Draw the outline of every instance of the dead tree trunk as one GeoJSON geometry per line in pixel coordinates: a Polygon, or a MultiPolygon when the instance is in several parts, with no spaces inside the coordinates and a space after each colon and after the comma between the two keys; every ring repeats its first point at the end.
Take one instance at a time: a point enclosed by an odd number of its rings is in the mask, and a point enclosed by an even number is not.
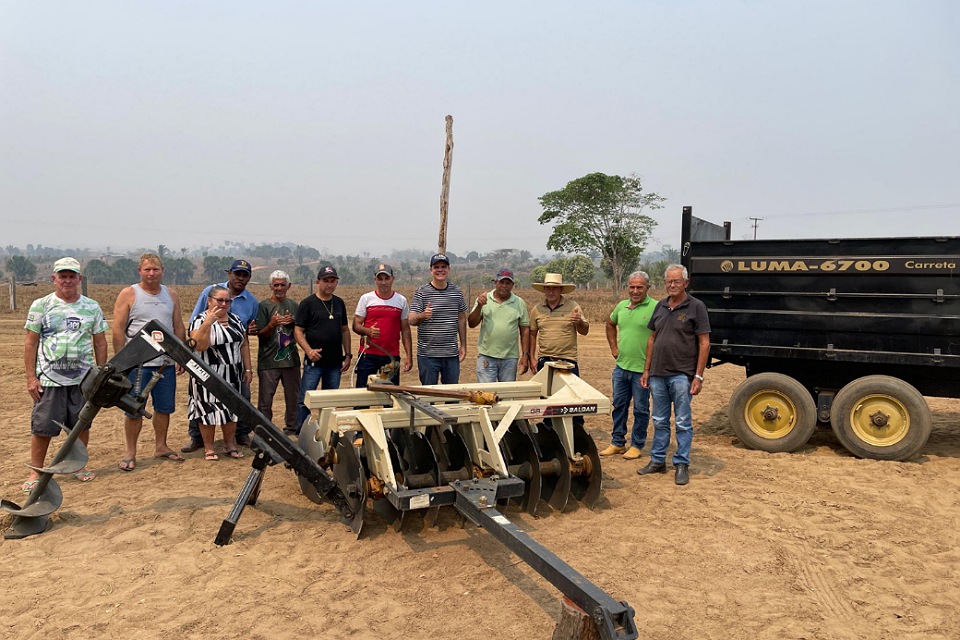
{"type": "Polygon", "coordinates": [[[449,196],[450,176],[452,163],[453,141],[452,130],[453,120],[451,115],[447,115],[445,119],[446,125],[446,137],[441,194],[440,201],[440,228],[438,244],[438,253],[446,253],[447,239],[447,227],[449,196]]]}

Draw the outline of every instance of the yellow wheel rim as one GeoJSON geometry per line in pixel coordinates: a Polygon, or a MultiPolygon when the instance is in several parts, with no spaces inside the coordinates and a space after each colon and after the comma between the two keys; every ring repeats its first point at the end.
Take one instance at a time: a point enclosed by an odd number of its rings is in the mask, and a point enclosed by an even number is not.
{"type": "Polygon", "coordinates": [[[880,447],[893,445],[901,441],[908,434],[910,427],[910,416],[904,404],[895,398],[884,394],[872,394],[864,397],[854,406],[850,413],[850,423],[852,430],[857,437],[867,444],[880,447]]]}
{"type": "Polygon", "coordinates": [[[795,404],[784,393],[774,390],[763,390],[750,397],[746,404],[744,415],[745,421],[750,430],[759,437],[770,439],[779,439],[785,437],[796,427],[798,410],[795,404]]]}

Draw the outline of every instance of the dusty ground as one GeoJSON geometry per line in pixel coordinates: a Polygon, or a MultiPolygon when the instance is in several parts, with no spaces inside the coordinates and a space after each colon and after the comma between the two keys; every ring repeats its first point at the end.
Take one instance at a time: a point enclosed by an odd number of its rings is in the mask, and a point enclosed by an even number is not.
{"type": "MultiPolygon", "coordinates": [[[[232,545],[219,549],[212,542],[250,468],[247,461],[206,462],[193,453],[183,465],[152,459],[150,428],[143,432],[138,470],[124,474],[115,466],[122,452],[122,416],[117,408],[103,411],[94,424],[90,466],[99,476],[91,485],[63,478],[64,503],[46,534],[18,541],[0,540],[0,638],[168,637],[170,633],[189,638],[550,638],[560,611],[557,591],[483,531],[442,516],[439,528],[425,529],[416,517],[398,535],[372,513],[359,541],[340,523],[332,507],[315,505],[302,496],[293,473],[276,467],[269,469],[259,504],[243,513],[232,545]]],[[[596,511],[580,508],[538,519],[513,511],[508,516],[611,595],[633,605],[642,638],[951,639],[960,637],[960,588],[958,584],[960,513],[960,402],[931,399],[936,427],[921,457],[905,464],[859,460],[848,455],[825,430],[800,453],[771,455],[742,448],[732,434],[725,413],[730,392],[743,377],[740,369],[728,365],[708,371],[705,392],[694,403],[695,434],[691,485],[678,489],[671,475],[640,478],[634,470],[646,462],[604,461],[605,499],[596,511]]],[[[0,312],[0,496],[22,502],[19,486],[26,476],[30,403],[24,388],[22,327],[26,308],[0,312]]],[[[583,377],[608,394],[611,361],[597,316],[582,347],[583,377]]],[[[609,417],[596,417],[586,424],[601,448],[609,441],[609,417]]],[[[185,408],[173,419],[171,445],[185,441],[185,408]]],[[[91,290],[109,316],[116,287],[91,290]]],[[[43,286],[20,292],[26,301],[47,292],[43,286]]],[[[474,379],[468,366],[463,381],[474,379]]],[[[357,296],[346,294],[349,308],[357,296]]]]}

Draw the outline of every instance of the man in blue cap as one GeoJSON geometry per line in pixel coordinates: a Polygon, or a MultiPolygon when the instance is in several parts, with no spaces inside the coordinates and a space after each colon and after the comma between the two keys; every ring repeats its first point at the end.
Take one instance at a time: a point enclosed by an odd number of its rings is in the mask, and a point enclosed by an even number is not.
{"type": "MultiPolygon", "coordinates": [[[[259,308],[259,303],[255,296],[246,288],[251,279],[252,268],[249,262],[243,259],[236,259],[227,271],[228,280],[217,285],[227,289],[231,297],[230,312],[238,316],[248,329],[248,336],[259,335],[255,321],[259,308]]],[[[190,420],[188,431],[191,439],[189,443],[181,448],[182,452],[187,453],[204,448],[198,424],[195,420],[190,420]]],[[[251,426],[238,420],[236,431],[237,444],[249,447],[251,426]]],[[[201,313],[207,309],[207,300],[209,292],[216,285],[209,285],[201,293],[191,315],[191,321],[201,313]]],[[[249,400],[251,395],[249,386],[245,381],[242,386],[242,395],[249,400]]]]}

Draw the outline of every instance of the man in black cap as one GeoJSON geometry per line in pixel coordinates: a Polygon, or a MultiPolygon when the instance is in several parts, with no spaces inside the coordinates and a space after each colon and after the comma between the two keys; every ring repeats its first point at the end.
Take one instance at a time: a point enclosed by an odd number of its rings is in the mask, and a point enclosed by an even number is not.
{"type": "Polygon", "coordinates": [[[430,263],[431,281],[419,287],[414,295],[409,316],[409,325],[418,327],[417,361],[420,381],[423,385],[454,384],[459,383],[460,365],[466,354],[466,304],[460,287],[448,281],[450,264],[447,255],[439,253],[432,256],[430,263]]]}
{"type": "MultiPolygon", "coordinates": [[[[243,259],[236,259],[227,271],[228,280],[217,285],[227,289],[231,297],[230,312],[238,316],[248,329],[248,336],[257,335],[256,318],[259,308],[259,303],[255,296],[246,288],[251,278],[252,268],[249,262],[243,259]]],[[[191,439],[189,443],[181,448],[182,452],[187,453],[204,448],[197,421],[191,419],[188,430],[191,439]]],[[[238,421],[236,429],[236,442],[243,446],[249,446],[251,426],[242,421],[238,421]]],[[[191,321],[208,308],[207,298],[214,285],[210,285],[201,292],[191,316],[191,321]]],[[[242,395],[249,400],[251,395],[249,386],[245,381],[242,385],[242,395]]]]}
{"type": "Polygon", "coordinates": [[[304,353],[304,363],[297,418],[297,435],[310,414],[304,402],[306,392],[318,389],[339,389],[342,374],[349,371],[352,359],[351,339],[346,308],[342,299],[334,294],[339,282],[337,271],[331,264],[320,267],[316,283],[316,293],[307,297],[299,304],[295,319],[294,338],[304,353]]]}

